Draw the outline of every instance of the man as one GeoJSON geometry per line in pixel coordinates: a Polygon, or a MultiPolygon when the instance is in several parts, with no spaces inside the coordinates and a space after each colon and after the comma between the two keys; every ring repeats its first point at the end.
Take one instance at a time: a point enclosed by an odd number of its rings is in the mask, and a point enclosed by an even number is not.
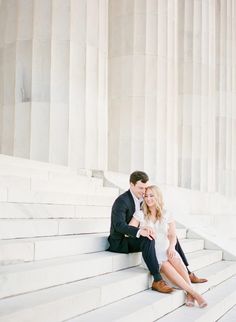
{"type": "MultiPolygon", "coordinates": [[[[140,206],[143,200],[143,196],[148,185],[149,176],[145,172],[139,171],[135,171],[130,176],[130,189],[118,197],[115,201],[112,208],[111,219],[110,235],[108,239],[110,246],[108,250],[113,252],[124,253],[141,252],[144,260],[150,272],[153,276],[154,280],[152,285],[152,289],[163,293],[170,293],[174,289],[167,285],[165,281],[162,278],[159,271],[159,265],[156,257],[155,248],[155,241],[153,232],[151,228],[143,228],[141,229],[128,225],[133,216],[136,211],[140,210],[140,206]]],[[[205,279],[201,279],[187,269],[192,283],[202,283],[208,281],[205,279]]],[[[177,240],[176,249],[179,253],[187,268],[188,263],[180,245],[177,240]]]]}

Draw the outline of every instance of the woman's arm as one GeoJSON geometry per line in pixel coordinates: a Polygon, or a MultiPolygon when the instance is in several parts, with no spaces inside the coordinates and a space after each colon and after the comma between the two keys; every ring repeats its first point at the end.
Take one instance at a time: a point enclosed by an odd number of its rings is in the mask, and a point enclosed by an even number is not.
{"type": "Polygon", "coordinates": [[[141,228],[139,230],[139,235],[144,237],[148,237],[151,240],[155,239],[155,233],[151,227],[140,227],[140,223],[140,221],[133,216],[130,222],[129,223],[130,226],[139,227],[141,228]]]}
{"type": "Polygon", "coordinates": [[[176,238],[176,231],[175,222],[173,221],[168,224],[168,238],[170,243],[169,247],[167,251],[167,254],[169,258],[173,258],[173,257],[175,253],[175,247],[177,239],[176,238]]]}
{"type": "Polygon", "coordinates": [[[139,227],[140,222],[135,218],[133,216],[131,220],[129,223],[130,226],[139,227]]]}

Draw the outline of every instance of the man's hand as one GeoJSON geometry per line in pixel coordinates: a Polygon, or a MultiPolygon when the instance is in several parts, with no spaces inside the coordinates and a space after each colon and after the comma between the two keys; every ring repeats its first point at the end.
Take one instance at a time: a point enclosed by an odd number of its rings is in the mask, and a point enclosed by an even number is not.
{"type": "Polygon", "coordinates": [[[140,232],[140,236],[146,237],[151,240],[154,240],[156,238],[154,230],[150,227],[145,227],[141,229],[140,232]]]}

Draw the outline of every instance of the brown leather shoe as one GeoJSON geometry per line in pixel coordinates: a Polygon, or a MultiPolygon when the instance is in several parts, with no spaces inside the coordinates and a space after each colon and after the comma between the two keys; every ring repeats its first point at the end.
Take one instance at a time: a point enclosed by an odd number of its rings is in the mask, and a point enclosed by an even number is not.
{"type": "Polygon", "coordinates": [[[204,278],[201,278],[197,277],[193,272],[189,274],[190,279],[191,283],[204,283],[208,281],[208,280],[204,278]]]}
{"type": "Polygon", "coordinates": [[[155,283],[155,280],[152,284],[152,290],[157,291],[163,293],[171,293],[173,290],[173,288],[167,285],[165,281],[163,280],[159,280],[161,281],[156,281],[155,283]]]}

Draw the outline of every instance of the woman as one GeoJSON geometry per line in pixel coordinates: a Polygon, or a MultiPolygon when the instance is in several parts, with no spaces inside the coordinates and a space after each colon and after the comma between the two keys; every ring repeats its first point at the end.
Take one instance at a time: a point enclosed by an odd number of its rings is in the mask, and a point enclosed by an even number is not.
{"type": "Polygon", "coordinates": [[[145,192],[143,206],[142,205],[143,210],[135,213],[129,224],[136,227],[148,227],[152,230],[153,238],[155,238],[155,246],[157,258],[160,266],[160,272],[164,273],[167,278],[173,283],[185,291],[187,292],[185,304],[188,306],[194,306],[194,301],[196,300],[200,308],[206,307],[207,303],[201,295],[194,290],[191,284],[187,270],[175,248],[176,240],[176,234],[175,223],[165,210],[163,206],[163,201],[162,194],[159,188],[153,185],[148,187],[145,192]]]}

